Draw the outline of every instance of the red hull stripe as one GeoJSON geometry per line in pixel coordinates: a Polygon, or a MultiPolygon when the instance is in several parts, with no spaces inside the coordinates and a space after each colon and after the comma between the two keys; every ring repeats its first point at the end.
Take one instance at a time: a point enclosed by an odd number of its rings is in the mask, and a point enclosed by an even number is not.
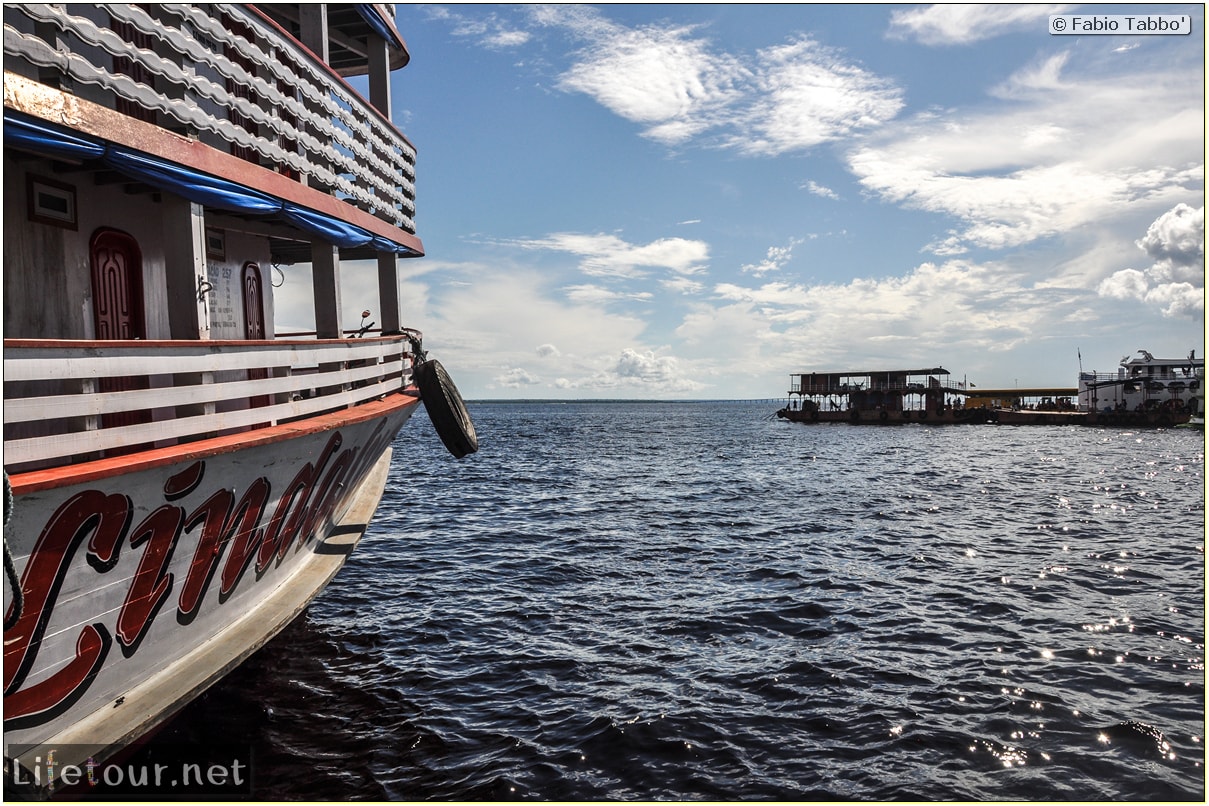
{"type": "Polygon", "coordinates": [[[20,495],[84,483],[228,453],[297,438],[387,416],[394,411],[420,404],[419,392],[410,388],[404,392],[390,395],[381,400],[287,424],[180,445],[143,451],[139,453],[67,466],[18,474],[10,478],[13,494],[20,495]]]}

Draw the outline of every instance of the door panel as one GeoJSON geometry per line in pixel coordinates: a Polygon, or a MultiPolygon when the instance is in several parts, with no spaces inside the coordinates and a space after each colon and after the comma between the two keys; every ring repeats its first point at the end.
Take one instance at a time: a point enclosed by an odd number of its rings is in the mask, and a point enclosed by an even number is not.
{"type": "MultiPolygon", "coordinates": [[[[243,267],[241,277],[245,330],[245,337],[250,340],[263,340],[266,336],[263,296],[263,288],[259,266],[253,262],[246,262],[243,267]]],[[[247,369],[248,380],[262,380],[268,377],[267,370],[260,368],[247,369]]],[[[255,396],[250,399],[250,406],[261,407],[270,405],[271,401],[268,396],[255,396]]]]}
{"type": "MultiPolygon", "coordinates": [[[[133,340],[146,338],[143,299],[141,252],[135,239],[126,233],[110,229],[102,229],[93,234],[90,244],[90,253],[95,331],[97,340],[133,340]]],[[[98,391],[103,393],[148,388],[148,379],[144,376],[98,378],[98,391]]],[[[109,428],[151,422],[151,412],[145,410],[102,415],[101,428],[109,428]]],[[[128,446],[107,451],[107,456],[133,452],[145,446],[128,446]]]]}

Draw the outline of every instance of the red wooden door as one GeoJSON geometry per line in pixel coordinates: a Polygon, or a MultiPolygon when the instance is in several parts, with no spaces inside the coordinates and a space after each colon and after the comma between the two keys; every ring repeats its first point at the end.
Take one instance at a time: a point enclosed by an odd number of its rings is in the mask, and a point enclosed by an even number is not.
{"type": "Polygon", "coordinates": [[[243,304],[245,323],[245,338],[252,340],[263,340],[266,334],[263,300],[262,284],[259,266],[253,262],[248,262],[243,265],[241,281],[243,290],[243,304]]]}
{"type": "MultiPolygon", "coordinates": [[[[246,262],[242,268],[241,279],[245,328],[245,337],[250,340],[262,340],[266,338],[266,334],[261,273],[258,265],[253,262],[246,262]]],[[[247,372],[249,380],[262,380],[268,378],[268,370],[261,368],[249,368],[247,372]]],[[[261,395],[250,398],[251,407],[261,407],[270,405],[270,397],[261,395]]]]}
{"type": "MultiPolygon", "coordinates": [[[[90,243],[90,255],[94,319],[96,340],[133,340],[146,338],[143,301],[141,252],[135,239],[127,233],[111,229],[100,229],[95,232],[90,243]]],[[[146,376],[123,376],[98,378],[98,392],[105,393],[148,388],[146,376]]],[[[144,410],[101,415],[101,428],[111,428],[151,421],[150,411],[144,410]]],[[[109,455],[136,451],[139,445],[107,451],[109,455]]]]}
{"type": "Polygon", "coordinates": [[[96,336],[97,340],[129,340],[146,338],[143,309],[141,253],[136,242],[130,235],[116,230],[102,229],[94,233],[90,247],[96,336]]]}

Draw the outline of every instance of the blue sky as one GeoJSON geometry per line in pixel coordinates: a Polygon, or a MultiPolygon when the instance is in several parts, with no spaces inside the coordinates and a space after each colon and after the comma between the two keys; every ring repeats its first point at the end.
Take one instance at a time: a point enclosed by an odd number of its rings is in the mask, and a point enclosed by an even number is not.
{"type": "MultiPolygon", "coordinates": [[[[942,366],[980,386],[1075,385],[1079,367],[1111,371],[1122,357],[1142,348],[1162,356],[1204,355],[1204,18],[1202,5],[1090,6],[777,5],[399,5],[396,18],[413,58],[393,83],[394,120],[418,148],[417,226],[428,256],[401,263],[405,319],[425,332],[427,349],[449,369],[466,398],[783,398],[792,372],[942,366]],[[1191,15],[1192,36],[1052,36],[1049,13],[1122,14],[1140,11],[1191,15]]],[[[346,270],[342,283],[349,327],[375,297],[373,272],[346,270]]],[[[287,292],[277,319],[291,315],[287,292]]]]}

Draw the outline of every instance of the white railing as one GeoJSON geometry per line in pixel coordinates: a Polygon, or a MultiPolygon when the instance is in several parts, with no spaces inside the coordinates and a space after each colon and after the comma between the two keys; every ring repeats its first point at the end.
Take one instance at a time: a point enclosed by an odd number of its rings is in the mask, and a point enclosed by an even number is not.
{"type": "Polygon", "coordinates": [[[6,340],[4,344],[4,464],[10,472],[60,465],[95,458],[134,446],[161,447],[291,422],[373,401],[401,390],[410,383],[412,360],[407,336],[323,341],[196,342],[85,342],[78,345],[62,341],[6,340]]]}
{"type": "Polygon", "coordinates": [[[17,70],[22,63],[35,67],[21,72],[45,81],[45,71],[53,70],[68,84],[79,83],[78,93],[117,109],[122,101],[161,114],[164,121],[232,147],[254,153],[264,165],[280,167],[413,234],[415,151],[406,138],[334,73],[291,39],[236,4],[159,4],[149,13],[136,4],[63,5],[59,4],[4,4],[4,40],[5,70],[17,70]],[[114,22],[135,31],[143,46],[139,46],[113,31],[114,22]],[[151,85],[132,77],[133,67],[144,72],[151,85]],[[127,66],[123,72],[113,69],[115,58],[127,66]],[[248,37],[231,29],[251,32],[248,37]]]}

